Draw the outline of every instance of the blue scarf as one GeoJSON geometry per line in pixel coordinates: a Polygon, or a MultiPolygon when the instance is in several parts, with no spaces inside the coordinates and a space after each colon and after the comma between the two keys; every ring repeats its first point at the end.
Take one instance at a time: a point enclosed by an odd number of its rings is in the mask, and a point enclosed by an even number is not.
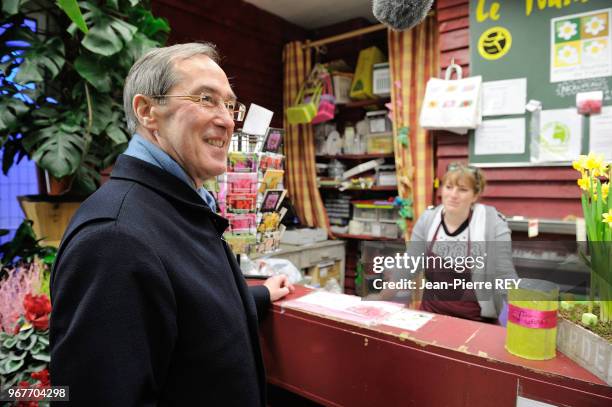
{"type": "Polygon", "coordinates": [[[126,150],[123,154],[134,157],[156,166],[166,171],[175,176],[193,188],[202,198],[207,205],[211,208],[213,212],[216,212],[216,207],[215,200],[211,193],[202,187],[196,188],[192,179],[187,174],[183,168],[169,155],[159,147],[143,138],[140,134],[135,133],[130,141],[126,150]]]}

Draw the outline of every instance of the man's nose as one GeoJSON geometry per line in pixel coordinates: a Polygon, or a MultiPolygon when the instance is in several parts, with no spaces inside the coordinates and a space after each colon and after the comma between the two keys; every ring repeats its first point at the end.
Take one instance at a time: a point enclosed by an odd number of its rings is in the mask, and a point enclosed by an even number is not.
{"type": "Polygon", "coordinates": [[[228,109],[224,108],[217,108],[215,112],[215,117],[213,122],[217,125],[229,129],[232,133],[235,126],[235,122],[234,122],[232,113],[227,110],[228,109]]]}

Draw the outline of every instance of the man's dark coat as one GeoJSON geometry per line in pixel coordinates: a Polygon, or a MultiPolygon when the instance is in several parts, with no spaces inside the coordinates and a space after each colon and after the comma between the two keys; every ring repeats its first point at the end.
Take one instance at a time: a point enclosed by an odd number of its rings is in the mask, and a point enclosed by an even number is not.
{"type": "Polygon", "coordinates": [[[228,222],[210,210],[196,192],[181,180],[157,167],[136,158],[120,155],[108,182],[83,203],[65,233],[51,278],[51,380],[53,385],[70,386],[70,399],[77,405],[97,406],[210,405],[260,406],[265,404],[265,376],[258,337],[257,314],[262,315],[269,301],[269,292],[264,286],[248,289],[235,258],[221,236],[228,222]]]}

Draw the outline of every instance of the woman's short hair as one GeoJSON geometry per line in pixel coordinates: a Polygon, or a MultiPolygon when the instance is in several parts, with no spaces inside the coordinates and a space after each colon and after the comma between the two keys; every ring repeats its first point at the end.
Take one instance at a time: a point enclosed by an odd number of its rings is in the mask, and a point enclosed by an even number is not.
{"type": "Polygon", "coordinates": [[[447,171],[442,179],[442,186],[447,182],[457,183],[460,180],[466,181],[476,194],[482,194],[486,185],[486,180],[482,171],[477,167],[458,162],[448,164],[447,171]]]}
{"type": "Polygon", "coordinates": [[[123,93],[123,101],[128,130],[133,133],[138,125],[138,120],[132,107],[133,97],[138,94],[149,95],[165,95],[180,79],[173,69],[174,60],[187,59],[196,55],[205,55],[212,59],[215,63],[219,63],[219,56],[215,44],[203,42],[201,43],[188,43],[159,48],[153,48],[138,59],[131,68],[126,78],[123,93]]]}

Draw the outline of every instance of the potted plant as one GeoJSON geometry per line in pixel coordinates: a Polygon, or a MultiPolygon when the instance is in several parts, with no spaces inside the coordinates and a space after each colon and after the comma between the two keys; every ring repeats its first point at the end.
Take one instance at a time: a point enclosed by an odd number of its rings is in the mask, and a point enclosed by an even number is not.
{"type": "Polygon", "coordinates": [[[3,269],[4,274],[0,281],[0,339],[0,384],[3,389],[10,386],[41,387],[49,387],[48,365],[50,360],[49,351],[49,315],[51,311],[51,305],[49,297],[49,270],[36,259],[30,263],[24,263],[3,269]]]}
{"type": "MultiPolygon", "coordinates": [[[[50,268],[55,258],[55,248],[42,246],[31,228],[31,221],[25,220],[18,229],[13,239],[0,246],[0,387],[16,386],[42,388],[49,386],[48,364],[49,360],[49,315],[52,307],[49,298],[49,286],[50,268]]],[[[5,234],[6,230],[0,230],[0,234],[5,234]]]]}
{"type": "Polygon", "coordinates": [[[603,155],[591,153],[587,156],[581,156],[573,163],[573,167],[581,173],[578,183],[582,191],[581,197],[587,235],[588,256],[583,256],[590,269],[590,283],[589,298],[585,301],[561,301],[561,317],[558,332],[558,348],[565,354],[612,386],[612,365],[601,361],[612,361],[612,196],[609,192],[612,167],[604,162],[603,155]]]}
{"type": "MultiPolygon", "coordinates": [[[[122,102],[123,81],[135,60],[146,51],[165,42],[170,27],[166,20],[152,16],[148,1],[132,0],[114,0],[82,1],[77,4],[76,0],[3,0],[1,9],[2,21],[0,31],[0,94],[0,145],[3,151],[2,164],[3,173],[7,174],[13,164],[28,156],[44,171],[47,180],[61,180],[71,195],[87,196],[99,186],[101,171],[110,166],[127,145],[129,135],[124,125],[122,102]]],[[[38,217],[51,217],[47,214],[38,217]]]]}

